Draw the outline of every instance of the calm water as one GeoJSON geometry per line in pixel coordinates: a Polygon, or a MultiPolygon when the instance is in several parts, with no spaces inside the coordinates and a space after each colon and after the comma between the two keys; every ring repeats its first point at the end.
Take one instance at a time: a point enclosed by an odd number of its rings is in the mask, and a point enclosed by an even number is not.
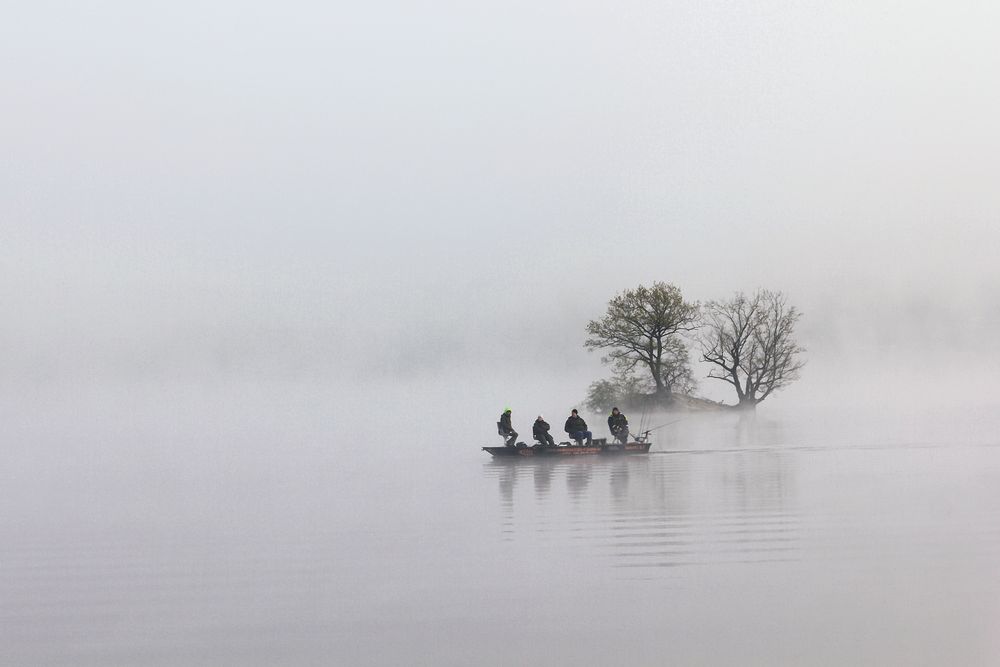
{"type": "Polygon", "coordinates": [[[254,389],[192,392],[164,389],[156,397],[100,397],[74,404],[59,400],[33,412],[8,401],[0,539],[0,665],[431,665],[888,664],[983,665],[1000,663],[1000,421],[995,410],[893,410],[883,407],[846,412],[761,409],[757,417],[692,417],[660,431],[648,457],[494,461],[477,447],[493,443],[489,427],[471,442],[458,434],[475,430],[473,410],[443,435],[411,433],[413,423],[440,423],[448,414],[426,414],[396,395],[377,412],[341,402],[337,419],[329,397],[254,389]]]}

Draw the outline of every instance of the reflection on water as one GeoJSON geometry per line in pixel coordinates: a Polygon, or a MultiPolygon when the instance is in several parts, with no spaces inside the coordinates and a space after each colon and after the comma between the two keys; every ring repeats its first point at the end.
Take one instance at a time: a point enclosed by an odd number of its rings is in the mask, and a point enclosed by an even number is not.
{"type": "MultiPolygon", "coordinates": [[[[1000,655],[1000,414],[823,414],[691,417],[657,433],[653,450],[646,456],[492,459],[462,438],[365,447],[329,435],[310,407],[301,413],[241,426],[263,410],[240,413],[240,427],[205,435],[210,414],[182,429],[173,415],[154,415],[127,439],[113,431],[10,444],[0,477],[4,514],[0,529],[0,665],[457,665],[484,664],[606,665],[719,664],[997,664],[1000,655]]],[[[421,416],[404,410],[380,416],[389,432],[405,433],[421,416]]]]}
{"type": "MultiPolygon", "coordinates": [[[[676,622],[715,625],[720,617],[740,630],[723,631],[727,641],[710,644],[667,632],[664,625],[651,621],[648,631],[672,637],[659,646],[679,662],[742,664],[994,664],[1000,653],[994,630],[1000,622],[1000,431],[995,414],[968,415],[950,421],[931,415],[838,418],[817,414],[781,420],[732,415],[717,419],[691,419],[661,439],[648,456],[483,461],[481,474],[487,488],[501,489],[499,518],[512,551],[551,563],[571,564],[573,574],[555,577],[546,590],[554,591],[568,585],[587,591],[600,581],[612,586],[599,600],[611,609],[628,610],[630,601],[676,622]],[[798,639],[781,639],[788,654],[772,647],[747,656],[740,647],[752,647],[776,625],[795,629],[798,639]],[[840,628],[828,642],[831,622],[840,628]]],[[[657,657],[646,656],[644,664],[657,664],[657,657]]]]}
{"type": "Polygon", "coordinates": [[[483,465],[486,478],[495,478],[502,502],[504,529],[513,540],[523,531],[572,544],[573,557],[607,560],[614,569],[696,565],[733,560],[739,562],[788,560],[798,557],[797,542],[798,511],[794,495],[794,473],[787,454],[774,451],[761,453],[709,452],[656,453],[645,456],[568,457],[564,459],[495,459],[483,465]],[[564,517],[542,522],[539,518],[560,513],[560,499],[567,500],[564,517]],[[531,486],[531,496],[520,492],[522,486],[531,486]]]}

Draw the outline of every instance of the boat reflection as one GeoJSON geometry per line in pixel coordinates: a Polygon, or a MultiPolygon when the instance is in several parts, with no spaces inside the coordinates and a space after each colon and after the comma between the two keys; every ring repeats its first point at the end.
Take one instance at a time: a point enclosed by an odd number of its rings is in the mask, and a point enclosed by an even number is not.
{"type": "Polygon", "coordinates": [[[605,565],[618,568],[655,568],[732,563],[767,562],[798,558],[799,521],[793,470],[794,453],[757,449],[746,451],[730,447],[662,453],[620,458],[576,457],[541,459],[495,459],[483,464],[486,478],[494,477],[499,489],[505,536],[516,541],[547,539],[549,543],[569,542],[572,557],[611,561],[605,565]]]}

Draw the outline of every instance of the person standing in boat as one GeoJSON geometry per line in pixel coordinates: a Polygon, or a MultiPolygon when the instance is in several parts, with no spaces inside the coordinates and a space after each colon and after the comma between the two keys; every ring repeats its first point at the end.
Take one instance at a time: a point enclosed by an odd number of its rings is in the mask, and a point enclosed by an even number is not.
{"type": "Polygon", "coordinates": [[[533,425],[533,437],[541,444],[547,444],[551,446],[555,445],[554,439],[549,432],[550,426],[544,419],[542,415],[539,415],[533,425]]]}
{"type": "Polygon", "coordinates": [[[614,407],[607,421],[611,433],[617,441],[623,444],[627,444],[629,434],[628,423],[626,416],[620,412],[618,408],[614,407]]]}
{"type": "Polygon", "coordinates": [[[511,409],[507,406],[501,415],[498,425],[498,433],[505,438],[505,446],[514,447],[519,434],[512,428],[511,419],[511,409]]]}
{"type": "Polygon", "coordinates": [[[585,437],[587,441],[587,446],[592,445],[592,432],[589,431],[586,423],[579,415],[577,409],[573,409],[570,416],[566,421],[564,429],[569,435],[570,438],[580,444],[585,437]]]}

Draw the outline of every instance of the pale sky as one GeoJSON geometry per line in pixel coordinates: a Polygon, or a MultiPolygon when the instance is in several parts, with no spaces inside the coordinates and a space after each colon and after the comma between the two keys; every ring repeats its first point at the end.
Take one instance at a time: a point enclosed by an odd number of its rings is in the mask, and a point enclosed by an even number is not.
{"type": "Polygon", "coordinates": [[[9,3],[0,26],[0,81],[5,92],[0,156],[0,369],[9,383],[80,372],[160,376],[212,369],[267,374],[431,373],[486,357],[485,367],[519,365],[550,370],[581,365],[592,376],[598,361],[582,350],[583,327],[617,291],[656,280],[675,282],[694,301],[762,287],[784,290],[805,313],[801,333],[816,362],[904,350],[906,355],[983,354],[995,361],[1000,319],[1000,123],[999,5],[983,2],[697,2],[125,3],[9,3]]]}

